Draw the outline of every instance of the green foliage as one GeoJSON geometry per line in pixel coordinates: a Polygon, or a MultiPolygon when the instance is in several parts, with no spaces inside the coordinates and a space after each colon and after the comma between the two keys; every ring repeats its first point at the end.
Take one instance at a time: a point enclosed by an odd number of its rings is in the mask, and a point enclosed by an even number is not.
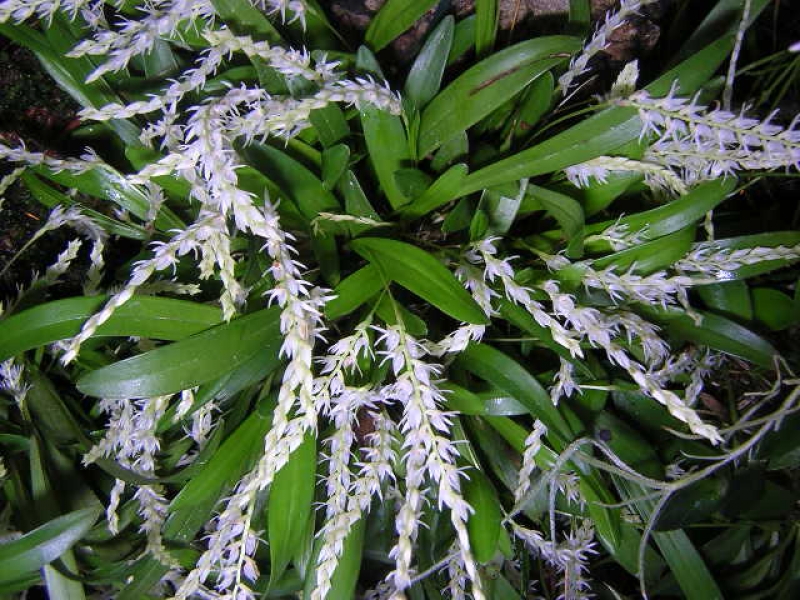
{"type": "MultiPolygon", "coordinates": [[[[800,233],[767,184],[797,166],[800,142],[789,123],[752,120],[714,107],[738,31],[748,29],[768,3],[754,0],[743,24],[740,1],[719,0],[659,43],[652,61],[626,67],[627,84],[604,88],[595,57],[636,2],[626,1],[590,36],[590,2],[573,1],[554,31],[513,42],[501,29],[503,2],[476,0],[474,15],[458,19],[433,1],[385,1],[353,47],[339,34],[323,2],[275,0],[197,3],[92,5],[77,13],[41,2],[32,16],[0,7],[0,33],[30,50],[94,125],[69,134],[69,141],[98,153],[75,159],[1,140],[0,157],[17,167],[0,188],[22,185],[52,214],[23,249],[58,228],[72,228],[80,237],[3,304],[0,320],[0,519],[0,595],[44,587],[48,597],[78,600],[100,592],[125,600],[202,597],[340,599],[370,597],[522,599],[532,587],[543,597],[793,598],[799,588],[800,537],[789,515],[799,496],[790,471],[800,464],[796,426],[800,392],[792,335],[800,320],[800,233]],[[405,66],[388,62],[397,40],[424,15],[433,21],[405,66]],[[104,10],[137,25],[107,30],[104,10]]],[[[793,74],[769,75],[772,62],[745,46],[739,72],[764,73],[771,85],[758,109],[782,97],[793,74]]],[[[690,5],[678,1],[668,20],[690,5]]]]}

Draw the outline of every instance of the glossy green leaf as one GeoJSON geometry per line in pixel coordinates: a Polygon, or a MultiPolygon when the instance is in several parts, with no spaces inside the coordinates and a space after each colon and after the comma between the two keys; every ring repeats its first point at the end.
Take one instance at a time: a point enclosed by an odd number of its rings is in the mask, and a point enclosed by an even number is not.
{"type": "Polygon", "coordinates": [[[515,119],[513,134],[514,138],[518,139],[530,133],[530,131],[548,111],[551,106],[555,84],[552,72],[547,72],[533,82],[526,93],[515,119]]]}
{"type": "Polygon", "coordinates": [[[568,424],[553,404],[549,395],[535,378],[517,362],[503,353],[485,344],[472,344],[458,356],[456,363],[498,388],[504,391],[523,404],[534,417],[540,419],[545,425],[550,433],[564,441],[572,440],[572,431],[568,424]]]}
{"type": "Polygon", "coordinates": [[[571,258],[579,258],[583,252],[583,239],[585,219],[583,210],[580,204],[570,196],[537,186],[532,186],[531,193],[542,205],[546,212],[556,220],[569,241],[567,256],[571,258]]]}
{"type": "Polygon", "coordinates": [[[501,236],[507,233],[515,221],[528,186],[528,181],[524,180],[518,184],[512,184],[484,190],[478,207],[485,212],[488,218],[487,235],[492,236],[501,236]]]}
{"type": "Polygon", "coordinates": [[[93,525],[102,510],[98,508],[86,508],[69,513],[56,518],[14,540],[0,543],[0,563],[3,567],[0,571],[0,585],[7,584],[31,575],[47,564],[57,559],[83,537],[93,525]]]}
{"type": "Polygon", "coordinates": [[[710,518],[713,513],[721,507],[727,490],[728,484],[723,478],[711,476],[695,483],[673,495],[664,507],[658,517],[654,528],[659,531],[667,531],[681,529],[710,518]]]}
{"type": "MultiPolygon", "coordinates": [[[[220,323],[223,317],[219,308],[185,300],[144,296],[136,296],[116,310],[109,319],[96,330],[95,337],[108,336],[133,336],[174,341],[193,335],[220,323]]],[[[85,321],[99,310],[108,298],[98,296],[70,298],[41,304],[0,321],[0,361],[29,350],[77,335],[85,321]]]]}
{"type": "Polygon", "coordinates": [[[594,433],[596,438],[603,441],[614,453],[619,458],[640,473],[652,478],[663,479],[663,468],[659,461],[655,450],[652,444],[626,423],[608,411],[604,411],[598,414],[594,422],[594,433]]]}
{"type": "Polygon", "coordinates": [[[311,513],[316,478],[317,456],[317,442],[314,434],[306,434],[302,443],[291,455],[287,463],[277,472],[271,485],[268,506],[268,535],[270,550],[270,583],[277,582],[284,572],[307,530],[307,517],[311,513]]]}
{"type": "MultiPolygon", "coordinates": [[[[53,208],[57,205],[70,206],[77,205],[76,201],[45,183],[38,177],[28,170],[21,177],[27,188],[40,203],[49,208],[53,208]]],[[[99,212],[82,206],[80,211],[101,227],[107,233],[131,239],[146,240],[149,236],[144,228],[131,223],[125,223],[107,216],[99,212]]]]}
{"type": "Polygon", "coordinates": [[[374,51],[379,51],[401,34],[408,29],[435,4],[437,0],[388,0],[381,8],[372,20],[365,35],[365,40],[374,51]]]}
{"type": "Polygon", "coordinates": [[[773,368],[775,359],[778,354],[776,349],[764,339],[738,324],[718,315],[697,311],[703,319],[699,324],[682,311],[654,311],[648,311],[648,316],[664,327],[670,336],[710,347],[729,354],[740,357],[768,369],[773,368]]]}
{"type": "Polygon", "coordinates": [[[245,362],[261,349],[269,348],[273,350],[273,365],[278,366],[278,353],[281,342],[279,320],[280,310],[276,307],[259,311],[205,331],[186,339],[118,362],[86,374],[78,380],[77,387],[82,393],[92,396],[106,398],[144,398],[172,394],[218,378],[245,362]],[[212,347],[215,352],[207,352],[212,347]]]}
{"type": "Polygon", "coordinates": [[[325,304],[325,313],[328,319],[337,319],[352,312],[385,287],[379,271],[375,265],[369,264],[349,276],[340,282],[333,291],[334,298],[325,304]]]}
{"type": "Polygon", "coordinates": [[[414,62],[407,77],[404,88],[404,97],[408,98],[418,110],[423,108],[435,95],[439,91],[448,55],[452,46],[454,33],[455,21],[453,16],[446,16],[427,38],[425,43],[414,62]]]}
{"type": "Polygon", "coordinates": [[[468,171],[467,165],[460,163],[451,167],[444,173],[421,195],[409,204],[401,208],[397,215],[402,219],[413,220],[423,216],[450,202],[457,194],[468,171]]]}
{"type": "Polygon", "coordinates": [[[463,57],[470,49],[474,47],[475,42],[476,18],[474,14],[457,21],[454,33],[453,44],[447,59],[447,66],[450,66],[463,57]]]}
{"type": "Polygon", "coordinates": [[[470,469],[462,483],[464,498],[472,508],[474,512],[468,517],[467,526],[471,546],[475,559],[480,563],[485,564],[493,559],[498,549],[498,541],[501,533],[503,514],[496,493],[489,480],[483,472],[477,469],[470,469]]]}
{"type": "MultiPolygon", "coordinates": [[[[38,174],[70,189],[76,189],[85,194],[109,201],[143,220],[146,218],[150,204],[145,194],[140,189],[133,185],[118,172],[110,167],[103,166],[78,174],[73,174],[68,171],[52,172],[42,167],[34,168],[38,174]]],[[[166,231],[177,228],[185,228],[184,223],[173,213],[167,207],[163,207],[155,221],[156,227],[162,231],[166,231]]]]}
{"type": "Polygon", "coordinates": [[[339,144],[323,150],[322,159],[322,184],[324,189],[328,191],[334,189],[337,183],[344,174],[348,166],[350,155],[350,150],[348,146],[344,144],[339,144]]]}
{"type": "Polygon", "coordinates": [[[698,294],[708,308],[724,315],[749,321],[753,318],[753,307],[749,287],[744,281],[728,281],[720,283],[700,286],[696,288],[698,294]]]}
{"type": "Polygon", "coordinates": [[[380,217],[371,204],[364,193],[358,180],[353,172],[348,170],[344,176],[340,181],[339,188],[340,192],[344,197],[346,214],[354,216],[364,216],[369,218],[378,220],[380,217]]]}
{"type": "Polygon", "coordinates": [[[386,281],[394,281],[435,306],[455,319],[469,323],[484,324],[489,322],[480,308],[451,272],[430,254],[414,246],[398,241],[379,238],[361,238],[350,243],[353,249],[377,267],[386,281]]]}
{"type": "Polygon", "coordinates": [[[416,337],[422,338],[426,336],[428,332],[426,322],[411,312],[402,305],[393,301],[388,295],[383,295],[379,300],[376,306],[375,311],[384,323],[391,326],[396,325],[401,321],[406,330],[412,335],[416,337]]]}
{"type": "Polygon", "coordinates": [[[462,131],[466,130],[506,102],[536,78],[564,60],[569,54],[578,48],[577,39],[564,36],[539,37],[497,52],[469,69],[454,81],[431,101],[422,114],[420,128],[418,156],[425,156],[462,131]]]}
{"type": "Polygon", "coordinates": [[[331,147],[350,135],[350,131],[342,109],[337,104],[330,104],[322,108],[311,111],[309,116],[309,120],[317,133],[321,143],[326,147],[331,147]]]}
{"type": "Polygon", "coordinates": [[[573,25],[577,29],[583,31],[587,31],[591,22],[591,6],[589,0],[570,0],[569,5],[569,16],[570,24],[573,25]]]}
{"type": "MultiPolygon", "coordinates": [[[[653,240],[676,232],[698,222],[706,213],[719,205],[732,193],[736,186],[736,179],[727,178],[702,183],[693,188],[689,193],[660,207],[621,218],[617,221],[607,221],[587,227],[587,234],[598,233],[615,224],[627,227],[629,231],[636,231],[643,241],[653,240]]],[[[607,244],[595,244],[589,248],[608,247],[607,244]]]]}
{"type": "Polygon", "coordinates": [[[404,128],[400,117],[374,107],[364,107],[361,111],[361,119],[370,162],[379,180],[381,187],[394,210],[409,202],[396,183],[395,174],[398,170],[408,167],[412,161],[404,128]]]}
{"type": "MultiPolygon", "coordinates": [[[[331,192],[325,189],[319,178],[302,164],[284,152],[268,145],[253,143],[242,149],[241,153],[248,162],[276,184],[297,207],[302,215],[309,221],[313,220],[321,211],[338,212],[342,209],[339,203],[331,192]]],[[[273,198],[273,202],[279,199],[273,198]]]]}
{"type": "Polygon", "coordinates": [[[781,331],[798,322],[793,299],[781,291],[770,288],[756,288],[752,292],[753,309],[755,318],[773,331],[781,331]]]}
{"type": "Polygon", "coordinates": [[[475,5],[476,24],[475,28],[476,44],[476,54],[480,57],[484,56],[494,47],[499,21],[498,0],[476,0],[475,5]]]}
{"type": "Polygon", "coordinates": [[[597,269],[604,269],[613,266],[618,273],[632,269],[635,273],[648,274],[669,267],[687,254],[695,237],[695,227],[688,227],[684,229],[658,239],[635,246],[593,261],[592,266],[597,269]]]}
{"type": "Polygon", "coordinates": [[[274,44],[282,41],[281,35],[270,22],[262,11],[246,0],[212,0],[215,11],[220,18],[235,32],[240,35],[250,35],[255,39],[266,40],[274,44]]]}
{"type": "MultiPolygon", "coordinates": [[[[624,107],[611,107],[532,147],[474,172],[467,179],[461,191],[462,196],[491,186],[548,173],[604,155],[611,154],[639,138],[642,126],[635,109],[624,107]]],[[[727,57],[730,50],[731,40],[725,39],[711,44],[645,88],[652,94],[657,96],[666,94],[674,81],[679,80],[682,93],[690,95],[706,82],[727,57]]]]}

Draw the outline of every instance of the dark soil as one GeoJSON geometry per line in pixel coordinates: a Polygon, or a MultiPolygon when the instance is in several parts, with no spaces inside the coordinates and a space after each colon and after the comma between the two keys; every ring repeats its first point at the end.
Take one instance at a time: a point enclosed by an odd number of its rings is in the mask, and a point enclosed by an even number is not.
{"type": "MultiPolygon", "coordinates": [[[[0,37],[0,136],[6,144],[16,144],[23,141],[29,149],[57,151],[67,142],[69,130],[74,123],[77,106],[71,98],[62,91],[42,68],[34,55],[27,50],[19,47],[0,37]]],[[[48,210],[33,199],[25,187],[17,182],[7,190],[0,218],[0,271],[47,218],[48,210]]],[[[43,271],[66,246],[67,233],[55,232],[44,237],[15,262],[0,281],[0,299],[6,299],[16,294],[17,287],[27,285],[33,271],[43,271]]],[[[12,170],[12,165],[0,162],[0,178],[12,170]]]]}

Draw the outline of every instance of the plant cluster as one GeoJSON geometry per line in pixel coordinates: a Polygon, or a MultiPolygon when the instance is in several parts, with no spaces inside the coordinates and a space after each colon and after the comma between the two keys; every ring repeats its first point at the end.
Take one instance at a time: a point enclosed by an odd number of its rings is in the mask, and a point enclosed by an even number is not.
{"type": "MultiPolygon", "coordinates": [[[[83,156],[55,156],[7,139],[0,144],[0,159],[13,165],[0,186],[23,185],[52,212],[26,247],[57,228],[78,234],[48,268],[5,301],[0,319],[0,474],[8,538],[0,544],[0,590],[13,594],[44,583],[51,598],[262,598],[583,598],[601,594],[680,593],[693,599],[723,596],[710,560],[683,528],[718,514],[769,518],[733,505],[732,494],[746,484],[733,466],[783,465],[796,450],[780,425],[791,420],[800,396],[790,363],[756,328],[785,329],[797,323],[797,300],[767,285],[751,290],[746,281],[782,273],[800,258],[800,232],[787,230],[718,237],[714,211],[760,174],[800,165],[798,120],[715,107],[716,74],[729,57],[734,73],[744,31],[768,3],[755,0],[731,18],[731,1],[721,0],[676,54],[673,66],[646,83],[636,61],[625,66],[611,89],[588,101],[578,99],[611,35],[652,0],[624,0],[589,32],[585,3],[573,1],[570,27],[587,35],[541,35],[497,50],[497,2],[478,2],[476,15],[460,21],[445,15],[429,34],[403,81],[385,79],[378,53],[433,5],[430,1],[388,0],[377,13],[359,49],[351,53],[314,0],[161,0],[150,2],[2,0],[0,33],[31,49],[58,83],[81,104],[83,156]],[[724,365],[746,364],[778,378],[755,402],[733,402],[729,413],[708,411],[707,384],[724,365]],[[75,267],[85,269],[83,296],[58,297],[60,277],[75,267]],[[115,270],[107,266],[121,238],[140,244],[115,270]],[[604,582],[591,567],[602,556],[617,570],[604,582]]],[[[769,545],[773,561],[784,561],[797,532],[779,527],[780,550],[769,545]]],[[[796,574],[772,577],[774,593],[791,597],[796,574]]],[[[764,536],[752,526],[739,534],[759,548],[764,536]]],[[[761,489],[786,491],[762,474],[761,489]]]]}

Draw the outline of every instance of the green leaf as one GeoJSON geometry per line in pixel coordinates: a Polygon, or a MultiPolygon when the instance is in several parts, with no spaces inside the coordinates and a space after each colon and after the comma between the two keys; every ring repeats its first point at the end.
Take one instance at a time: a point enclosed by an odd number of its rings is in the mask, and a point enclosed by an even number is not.
{"type": "MultiPolygon", "coordinates": [[[[724,249],[737,250],[743,250],[759,247],[771,248],[781,246],[789,247],[800,244],[800,232],[794,231],[773,232],[720,239],[708,244],[711,252],[724,249]]],[[[745,279],[770,272],[784,267],[796,262],[797,258],[786,258],[788,259],[767,260],[752,264],[743,266],[738,269],[725,273],[726,277],[730,279],[745,279]]]]}
{"type": "Polygon", "coordinates": [[[409,28],[435,4],[437,0],[388,0],[381,8],[372,20],[365,35],[365,40],[376,53],[409,28]]]}
{"type": "Polygon", "coordinates": [[[734,322],[715,314],[696,311],[702,318],[699,324],[682,311],[665,311],[649,310],[644,313],[667,330],[670,336],[710,347],[732,355],[741,357],[767,369],[773,368],[775,358],[778,354],[777,350],[765,340],[751,331],[734,322]]]}
{"type": "Polygon", "coordinates": [[[457,194],[468,172],[467,166],[460,163],[451,167],[444,173],[421,195],[411,203],[401,208],[397,215],[402,219],[411,220],[419,218],[450,202],[457,194]]]}
{"type": "MultiPolygon", "coordinates": [[[[40,175],[70,189],[76,189],[85,194],[106,200],[111,202],[141,219],[145,220],[151,205],[145,194],[137,187],[133,185],[118,172],[109,166],[103,165],[79,174],[75,174],[68,171],[53,172],[43,167],[37,167],[33,170],[40,175]]],[[[168,231],[176,228],[185,229],[185,224],[167,207],[162,207],[154,225],[161,231],[168,231]]]]}
{"type": "Polygon", "coordinates": [[[488,115],[542,74],[561,62],[578,47],[577,39],[564,36],[552,36],[529,40],[498,52],[469,69],[432,100],[422,114],[417,156],[425,156],[461,132],[467,129],[488,115]]]}
{"type": "Polygon", "coordinates": [[[729,484],[722,478],[718,476],[711,476],[698,481],[674,494],[660,512],[654,528],[659,531],[668,531],[684,528],[709,518],[722,504],[729,484]]]}
{"type": "MultiPolygon", "coordinates": [[[[343,544],[343,549],[337,565],[330,580],[331,588],[325,600],[351,600],[356,597],[355,590],[362,564],[362,558],[366,528],[363,519],[359,519],[352,526],[343,544]]],[[[312,592],[316,586],[317,569],[310,568],[306,572],[306,576],[303,599],[310,600],[312,592]]],[[[314,556],[315,563],[322,544],[324,540],[318,539],[316,545],[314,556]]]]}
{"type": "MultiPolygon", "coordinates": [[[[186,483],[170,505],[169,516],[163,531],[165,540],[183,545],[188,544],[195,536],[197,532],[210,518],[213,510],[224,493],[235,485],[246,471],[251,468],[263,451],[263,440],[272,420],[266,414],[271,411],[257,409],[228,437],[201,472],[186,483]]],[[[145,556],[129,569],[129,583],[118,596],[118,600],[139,600],[145,597],[148,591],[160,581],[169,568],[150,556],[145,556]]]]}
{"type": "Polygon", "coordinates": [[[344,144],[338,144],[324,150],[322,156],[322,184],[324,189],[329,191],[335,188],[336,185],[347,169],[350,156],[350,150],[348,146],[344,144]]]}
{"type": "Polygon", "coordinates": [[[770,288],[757,288],[752,291],[753,306],[755,318],[773,331],[780,331],[786,329],[797,322],[793,299],[781,291],[770,288]]]}
{"type": "Polygon", "coordinates": [[[484,190],[478,207],[485,212],[488,218],[488,225],[486,234],[490,236],[505,235],[514,223],[528,186],[527,179],[517,184],[512,184],[484,190]]]}
{"type": "Polygon", "coordinates": [[[533,417],[540,419],[544,423],[551,435],[565,443],[573,438],[572,429],[553,404],[549,395],[535,378],[518,363],[498,350],[484,344],[472,344],[458,356],[456,363],[488,382],[497,388],[504,391],[524,405],[533,417]]]}
{"type": "Polygon", "coordinates": [[[435,95],[440,87],[448,55],[452,46],[454,33],[455,21],[453,16],[447,15],[427,38],[423,47],[411,68],[404,87],[404,97],[408,98],[418,110],[423,108],[435,95]]]}
{"type": "Polygon", "coordinates": [[[462,483],[464,498],[472,508],[474,512],[468,517],[467,526],[470,542],[476,561],[485,564],[493,559],[498,549],[498,541],[501,533],[503,516],[501,507],[495,491],[487,477],[478,469],[470,469],[462,483]]]}
{"type": "Polygon", "coordinates": [[[361,110],[361,119],[370,162],[378,178],[381,187],[393,209],[397,209],[409,201],[402,192],[395,181],[395,173],[399,170],[409,166],[412,162],[405,131],[400,117],[368,105],[361,110]]]}
{"type": "Polygon", "coordinates": [[[90,530],[102,510],[95,508],[86,508],[63,515],[52,520],[17,539],[0,544],[0,563],[3,567],[0,571],[0,585],[8,584],[20,579],[31,576],[42,567],[57,559],[75,544],[90,530]]]}
{"type": "Polygon", "coordinates": [[[555,87],[554,78],[551,72],[547,72],[533,82],[526,93],[516,116],[513,133],[513,138],[518,139],[529,134],[531,130],[550,109],[555,87]]]}
{"type": "Polygon", "coordinates": [[[345,210],[346,214],[354,216],[363,216],[380,221],[380,217],[371,204],[364,193],[357,178],[353,172],[348,170],[344,177],[339,181],[339,190],[345,201],[345,210]]]}
{"type": "Polygon", "coordinates": [[[470,50],[474,46],[475,40],[476,18],[474,14],[458,21],[455,26],[453,44],[447,59],[447,66],[452,65],[470,50]]]}
{"type": "MultiPolygon", "coordinates": [[[[604,155],[613,154],[619,149],[639,139],[642,127],[636,110],[628,107],[611,107],[532,147],[474,172],[467,179],[459,195],[465,195],[492,186],[556,171],[604,155]]],[[[727,57],[730,50],[730,40],[721,40],[710,45],[673,69],[645,88],[655,96],[665,95],[674,81],[678,79],[682,94],[690,95],[706,82],[727,57]]]]}
{"type": "MultiPolygon", "coordinates": [[[[686,39],[685,21],[676,20],[676,26],[680,31],[684,43],[674,60],[680,60],[691,56],[699,51],[705,46],[721,38],[733,36],[739,28],[742,16],[742,0],[719,0],[690,37],[686,39]]],[[[770,5],[770,0],[752,0],[747,27],[751,25],[766,6],[770,5]]]]}
{"type": "Polygon", "coordinates": [[[699,286],[695,289],[707,307],[724,315],[749,321],[753,318],[753,309],[749,287],[742,281],[727,281],[721,283],[699,286]]]}
{"type": "Polygon", "coordinates": [[[567,256],[571,258],[579,258],[583,253],[583,239],[585,219],[581,204],[569,196],[537,186],[531,186],[531,195],[541,203],[546,212],[552,216],[558,223],[569,241],[567,256]]]}
{"type": "Polygon", "coordinates": [[[272,348],[274,367],[279,363],[278,353],[281,342],[279,320],[280,310],[276,307],[259,311],[211,329],[186,339],[118,362],[86,374],[78,380],[77,387],[82,393],[92,396],[106,398],[141,398],[172,394],[213,380],[236,368],[263,348],[272,348]],[[213,353],[207,350],[213,348],[213,353]]]}
{"type": "Polygon", "coordinates": [[[258,40],[266,40],[273,44],[281,43],[282,39],[280,34],[267,18],[263,12],[247,0],[212,0],[215,11],[224,22],[236,33],[240,35],[249,35],[258,40]]]}
{"type": "Polygon", "coordinates": [[[346,278],[337,285],[333,292],[334,298],[325,304],[325,314],[328,319],[337,319],[352,312],[380,291],[384,286],[379,270],[375,265],[369,264],[346,278]]]}
{"type": "MultiPolygon", "coordinates": [[[[682,530],[671,532],[654,532],[652,536],[680,586],[684,596],[689,600],[721,600],[723,597],[713,577],[706,566],[701,556],[688,537],[682,530]]],[[[632,499],[647,495],[648,490],[636,484],[614,476],[615,481],[623,499],[632,499]]],[[[652,511],[655,507],[655,500],[637,500],[632,505],[643,521],[649,519],[652,511]]]]}
{"type": "Polygon", "coordinates": [[[253,143],[239,150],[243,157],[255,168],[276,184],[297,207],[304,218],[310,222],[321,212],[338,212],[342,209],[336,198],[330,191],[326,190],[319,178],[302,164],[277,148],[263,144],[253,143]]]}
{"type": "Polygon", "coordinates": [[[324,147],[331,147],[343,139],[349,137],[350,131],[342,109],[337,104],[330,104],[320,109],[316,109],[310,112],[309,120],[316,131],[319,138],[324,147]]]}
{"type": "MultiPolygon", "coordinates": [[[[736,181],[733,177],[700,183],[687,194],[655,209],[634,214],[615,221],[607,221],[587,227],[587,234],[598,233],[615,224],[627,227],[629,232],[637,232],[643,241],[653,240],[676,232],[694,224],[704,217],[707,212],[713,209],[730,196],[736,186],[736,181]]],[[[594,244],[591,248],[601,247],[608,248],[607,244],[594,244]]]]}
{"type": "Polygon", "coordinates": [[[475,7],[476,20],[475,35],[475,39],[476,53],[478,57],[482,57],[492,50],[494,46],[499,22],[499,17],[498,4],[497,0],[476,0],[475,7]]]}
{"type": "Polygon", "coordinates": [[[597,269],[604,269],[613,266],[618,273],[631,269],[638,274],[648,274],[668,267],[685,256],[695,238],[695,227],[688,227],[684,229],[652,241],[644,243],[593,261],[592,266],[597,269]]]}
{"type": "Polygon", "coordinates": [[[283,574],[297,548],[301,547],[301,539],[306,533],[309,516],[313,513],[312,506],[316,476],[317,458],[317,444],[315,435],[308,433],[301,444],[291,455],[286,465],[277,472],[271,485],[268,507],[268,533],[270,552],[270,584],[277,582],[283,574]]]}
{"type": "MultiPolygon", "coordinates": [[[[280,150],[264,144],[252,143],[239,150],[241,155],[254,167],[279,187],[288,199],[292,201],[306,221],[310,223],[322,212],[340,212],[341,208],[335,196],[325,188],[319,178],[299,162],[280,150]]],[[[339,257],[334,236],[324,236],[312,233],[312,250],[320,264],[322,272],[328,282],[335,285],[339,277],[339,257]]]]}
{"type": "MultiPolygon", "coordinates": [[[[56,190],[31,172],[27,171],[20,177],[27,188],[38,201],[48,208],[52,208],[60,204],[66,207],[80,204],[72,198],[56,190]]],[[[125,223],[107,216],[97,211],[81,206],[81,212],[110,234],[137,240],[146,240],[149,236],[148,232],[143,227],[130,223],[125,223]]]]}
{"type": "Polygon", "coordinates": [[[435,306],[445,313],[458,320],[476,324],[486,324],[488,320],[481,309],[449,270],[427,252],[403,242],[379,238],[362,238],[351,242],[352,248],[378,268],[386,281],[394,281],[435,306]]]}
{"type": "MultiPolygon", "coordinates": [[[[93,337],[110,336],[132,336],[173,341],[182,339],[218,324],[223,320],[219,308],[185,300],[144,296],[136,296],[116,310],[108,321],[99,327],[93,337]]],[[[15,314],[0,322],[0,361],[26,351],[77,335],[85,321],[99,310],[108,298],[97,296],[70,298],[45,303],[15,314]]]]}
{"type": "Polygon", "coordinates": [[[403,195],[405,197],[412,200],[416,199],[430,187],[432,180],[431,176],[427,173],[419,169],[413,168],[402,168],[395,171],[394,176],[395,182],[397,187],[403,195]]]}
{"type": "Polygon", "coordinates": [[[402,305],[393,301],[388,295],[382,295],[377,304],[375,310],[376,314],[388,325],[396,325],[401,321],[405,329],[412,335],[416,337],[423,337],[428,334],[427,326],[424,321],[412,313],[402,305]]]}
{"type": "Polygon", "coordinates": [[[588,31],[591,21],[591,6],[589,0],[570,0],[569,5],[569,18],[570,24],[577,30],[584,32],[584,33],[588,31]]]}

